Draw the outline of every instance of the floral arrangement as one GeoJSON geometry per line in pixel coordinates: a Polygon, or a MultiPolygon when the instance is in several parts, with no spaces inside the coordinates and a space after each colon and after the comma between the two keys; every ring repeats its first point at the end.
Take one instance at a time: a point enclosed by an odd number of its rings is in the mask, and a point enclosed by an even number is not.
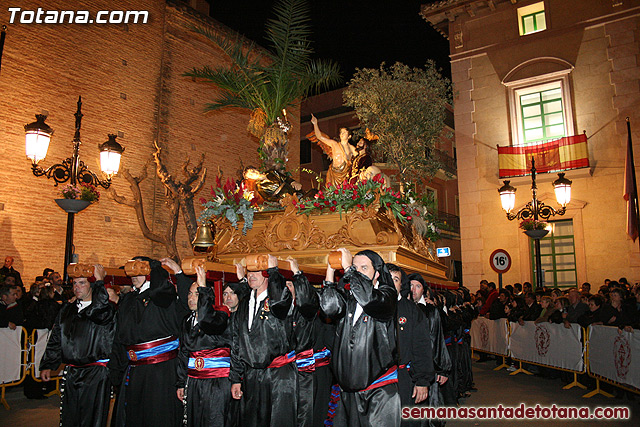
{"type": "Polygon", "coordinates": [[[69,184],[62,188],[61,192],[63,199],[76,199],[91,202],[89,203],[94,203],[99,201],[100,195],[95,186],[87,183],[82,183],[78,185],[69,184]]]}
{"type": "Polygon", "coordinates": [[[229,221],[233,227],[237,228],[238,221],[241,216],[244,221],[242,232],[244,234],[252,228],[256,201],[254,194],[245,187],[244,182],[238,183],[232,179],[228,178],[224,184],[221,176],[216,176],[216,186],[211,186],[211,192],[212,200],[208,201],[203,198],[200,199],[204,209],[199,219],[199,223],[208,220],[215,216],[224,215],[229,221]]]}
{"type": "Polygon", "coordinates": [[[340,185],[328,184],[326,188],[317,192],[313,198],[302,199],[294,202],[299,212],[307,214],[314,211],[347,212],[353,209],[364,209],[377,201],[381,207],[385,207],[391,211],[401,223],[412,219],[411,213],[408,207],[409,200],[399,192],[395,192],[390,188],[383,189],[384,180],[379,174],[370,179],[361,181],[356,184],[351,184],[346,181],[340,185]]]}
{"type": "Polygon", "coordinates": [[[547,222],[536,220],[530,218],[523,220],[520,224],[520,228],[526,231],[533,230],[543,230],[547,228],[548,224],[547,222]]]}

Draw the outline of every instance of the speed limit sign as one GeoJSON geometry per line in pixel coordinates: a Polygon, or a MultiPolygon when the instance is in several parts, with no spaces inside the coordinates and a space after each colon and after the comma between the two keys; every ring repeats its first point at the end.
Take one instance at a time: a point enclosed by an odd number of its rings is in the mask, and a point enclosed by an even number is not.
{"type": "Polygon", "coordinates": [[[498,249],[493,251],[490,257],[490,264],[492,269],[497,273],[501,274],[505,273],[510,269],[511,265],[511,258],[507,251],[502,249],[498,249]]]}

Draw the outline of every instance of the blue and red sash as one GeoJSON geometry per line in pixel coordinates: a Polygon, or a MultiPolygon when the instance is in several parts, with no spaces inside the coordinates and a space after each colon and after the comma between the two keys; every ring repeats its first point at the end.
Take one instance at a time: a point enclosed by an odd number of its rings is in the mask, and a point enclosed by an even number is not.
{"type": "Polygon", "coordinates": [[[452,337],[450,336],[446,337],[445,338],[445,342],[446,346],[450,346],[452,343],[452,337]]]}
{"type": "Polygon", "coordinates": [[[189,377],[198,379],[209,378],[223,378],[229,376],[230,366],[230,348],[218,348],[191,352],[187,365],[189,377]]]}
{"type": "Polygon", "coordinates": [[[316,368],[329,365],[331,358],[331,351],[324,347],[322,350],[314,354],[313,356],[315,360],[315,364],[316,368]]]}
{"type": "Polygon", "coordinates": [[[397,366],[393,365],[387,372],[385,372],[382,376],[377,379],[369,386],[362,391],[370,390],[382,387],[386,385],[398,382],[397,370],[397,366]]]}
{"type": "Polygon", "coordinates": [[[409,370],[410,368],[410,364],[412,362],[408,362],[410,363],[400,365],[397,367],[400,369],[405,369],[409,370]]]}
{"type": "Polygon", "coordinates": [[[179,339],[173,335],[169,337],[148,342],[129,346],[126,347],[130,365],[143,365],[160,363],[174,358],[178,355],[179,339]]]}
{"type": "Polygon", "coordinates": [[[279,368],[284,366],[290,363],[295,360],[295,351],[291,351],[290,353],[284,354],[286,355],[276,357],[271,363],[268,367],[269,368],[279,368]]]}
{"type": "Polygon", "coordinates": [[[299,372],[315,372],[316,362],[314,356],[313,349],[308,349],[296,354],[296,364],[299,372]]]}

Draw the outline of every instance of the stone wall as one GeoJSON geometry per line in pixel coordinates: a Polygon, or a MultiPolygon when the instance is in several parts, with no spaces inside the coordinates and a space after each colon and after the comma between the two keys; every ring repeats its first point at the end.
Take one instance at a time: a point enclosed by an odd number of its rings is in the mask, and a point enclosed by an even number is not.
{"type": "MultiPolygon", "coordinates": [[[[33,177],[30,163],[24,156],[24,124],[32,122],[36,113],[48,113],[47,123],[55,130],[47,157],[41,164],[45,168],[71,155],[76,100],[82,95],[83,111],[81,158],[92,171],[99,172],[97,145],[107,140],[107,133],[123,133],[118,140],[125,148],[121,166],[138,176],[153,152],[154,139],[162,147],[167,168],[179,180],[181,176],[181,167],[187,158],[196,163],[203,153],[208,171],[206,186],[195,198],[207,197],[219,167],[227,177],[236,177],[241,164],[258,164],[256,139],[247,132],[248,111],[234,109],[203,114],[204,106],[218,94],[216,87],[181,76],[191,67],[229,65],[228,59],[206,39],[191,32],[190,25],[203,26],[234,36],[231,30],[178,1],[137,0],[126,3],[127,10],[147,10],[150,18],[147,24],[10,24],[7,8],[0,10],[0,22],[8,25],[0,76],[0,158],[4,159],[0,173],[0,255],[14,255],[16,266],[27,284],[46,267],[62,270],[67,215],[53,202],[59,191],[49,179],[33,177]]],[[[147,254],[157,257],[166,256],[165,248],[143,237],[133,208],[115,203],[105,190],[101,190],[102,196],[99,203],[76,215],[75,250],[82,262],[100,262],[108,266],[117,266],[134,255],[147,254]]],[[[150,166],[148,178],[141,184],[148,226],[161,234],[168,224],[165,190],[150,166]]],[[[100,10],[116,10],[125,7],[108,1],[84,0],[73,3],[73,10],[89,10],[93,15],[100,10]]],[[[293,170],[299,166],[298,127],[294,122],[289,168],[293,170]]],[[[180,221],[176,241],[182,257],[191,253],[186,229],[180,221]]],[[[120,176],[115,176],[112,187],[120,195],[131,197],[128,183],[120,176]]],[[[70,10],[69,2],[53,1],[46,4],[46,10],[70,10]]],[[[22,10],[37,10],[43,3],[27,0],[19,3],[22,10]]],[[[201,211],[196,200],[196,215],[201,211]]],[[[291,112],[299,118],[297,108],[291,112]]]]}

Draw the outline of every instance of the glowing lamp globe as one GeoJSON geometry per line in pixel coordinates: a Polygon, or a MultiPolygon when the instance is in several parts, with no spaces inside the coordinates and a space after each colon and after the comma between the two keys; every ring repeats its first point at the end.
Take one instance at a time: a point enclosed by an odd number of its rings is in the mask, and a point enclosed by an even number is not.
{"type": "Polygon", "coordinates": [[[51,137],[54,131],[45,123],[46,115],[36,115],[36,121],[28,124],[24,126],[25,132],[25,152],[27,157],[35,164],[42,160],[46,157],[51,137]]]}

